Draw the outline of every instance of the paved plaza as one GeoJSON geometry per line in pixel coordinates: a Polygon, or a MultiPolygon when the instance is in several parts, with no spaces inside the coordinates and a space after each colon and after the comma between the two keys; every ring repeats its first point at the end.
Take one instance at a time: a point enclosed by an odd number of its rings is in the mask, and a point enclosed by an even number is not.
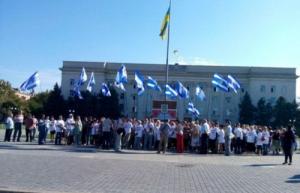
{"type": "Polygon", "coordinates": [[[168,153],[165,155],[159,155],[152,151],[125,151],[122,153],[116,153],[112,151],[104,151],[91,148],[81,148],[66,146],[57,146],[51,145],[39,146],[34,144],[16,143],[6,143],[0,142],[0,192],[82,192],[107,192],[116,193],[121,192],[130,193],[137,192],[135,193],[151,192],[155,193],[176,192],[191,192],[228,193],[232,192],[247,193],[253,192],[258,193],[293,193],[300,192],[300,154],[295,154],[293,166],[282,166],[283,156],[233,156],[227,157],[220,155],[209,155],[205,156],[196,154],[176,154],[168,153]]]}

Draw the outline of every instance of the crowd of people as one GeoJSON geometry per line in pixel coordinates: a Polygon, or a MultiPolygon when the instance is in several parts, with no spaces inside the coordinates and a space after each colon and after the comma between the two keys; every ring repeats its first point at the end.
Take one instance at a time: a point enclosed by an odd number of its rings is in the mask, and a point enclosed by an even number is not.
{"type": "Polygon", "coordinates": [[[236,154],[251,153],[259,155],[269,155],[267,154],[279,155],[282,151],[285,155],[285,165],[289,159],[289,164],[292,164],[292,158],[293,150],[297,148],[294,128],[291,125],[286,128],[278,128],[274,129],[265,126],[251,125],[243,125],[237,124],[233,126],[229,120],[224,124],[219,124],[216,122],[210,122],[206,120],[198,121],[176,121],[147,119],[141,120],[126,118],[113,119],[102,117],[98,119],[93,117],[84,117],[82,120],[80,116],[74,117],[71,113],[66,120],[60,115],[57,120],[52,116],[48,116],[42,115],[40,119],[30,114],[24,117],[21,111],[14,116],[10,112],[6,120],[6,129],[4,141],[15,141],[19,142],[22,132],[22,125],[25,125],[26,138],[26,142],[30,142],[34,141],[38,130],[38,144],[42,145],[46,143],[47,135],[51,139],[47,141],[59,145],[71,145],[94,146],[98,148],[109,149],[113,148],[117,151],[121,151],[121,149],[150,150],[157,150],[158,153],[169,151],[180,153],[189,152],[204,154],[210,153],[215,154],[223,154],[227,156],[233,153],[236,154]]]}

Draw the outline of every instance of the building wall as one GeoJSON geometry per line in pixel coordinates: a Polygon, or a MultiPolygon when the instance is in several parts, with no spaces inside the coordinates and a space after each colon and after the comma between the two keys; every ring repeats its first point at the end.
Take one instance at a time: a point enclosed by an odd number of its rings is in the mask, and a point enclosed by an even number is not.
{"type": "MultiPolygon", "coordinates": [[[[296,99],[296,81],[297,77],[295,68],[273,68],[251,67],[210,66],[174,65],[169,65],[169,84],[172,85],[179,80],[190,90],[190,99],[187,100],[177,99],[177,115],[180,120],[187,118],[191,118],[191,115],[186,111],[188,102],[192,101],[196,107],[200,112],[200,117],[221,121],[228,119],[234,121],[238,121],[239,109],[238,105],[246,91],[250,94],[253,104],[256,105],[259,99],[263,97],[269,102],[274,103],[281,95],[291,102],[296,99]],[[214,73],[218,73],[225,76],[230,73],[240,81],[242,88],[238,94],[232,92],[228,93],[220,92],[216,91],[210,82],[214,73]],[[207,98],[202,102],[194,96],[195,89],[198,85],[203,88],[207,98]]],[[[149,75],[156,79],[161,86],[165,84],[165,65],[153,64],[125,64],[128,72],[128,84],[125,85],[126,91],[125,93],[117,89],[120,97],[120,103],[123,107],[124,111],[124,115],[131,117],[135,116],[140,119],[151,116],[153,100],[164,100],[164,94],[147,88],[142,96],[138,96],[134,81],[134,71],[138,69],[145,77],[149,75]]],[[[88,76],[94,71],[96,82],[96,92],[100,92],[100,87],[102,82],[113,84],[117,71],[120,67],[122,63],[85,62],[73,61],[64,61],[61,69],[62,73],[62,93],[65,98],[70,97],[70,91],[74,86],[76,79],[78,79],[82,66],[86,69],[88,76]]],[[[86,89],[86,83],[82,88],[86,89]]]]}

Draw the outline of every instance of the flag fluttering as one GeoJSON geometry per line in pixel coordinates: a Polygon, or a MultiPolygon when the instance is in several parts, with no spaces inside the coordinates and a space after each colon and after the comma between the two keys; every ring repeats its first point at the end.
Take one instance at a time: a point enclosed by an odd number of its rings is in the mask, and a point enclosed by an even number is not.
{"type": "Polygon", "coordinates": [[[178,95],[178,94],[172,87],[167,84],[165,86],[165,92],[166,96],[167,96],[173,99],[177,97],[178,95]]]}
{"type": "Polygon", "coordinates": [[[190,102],[189,104],[188,102],[188,106],[187,110],[193,114],[194,116],[198,117],[200,114],[201,113],[197,110],[192,102],[190,102]]]}
{"type": "Polygon", "coordinates": [[[20,89],[21,91],[25,91],[32,90],[40,84],[40,81],[39,74],[40,73],[36,72],[35,73],[31,75],[28,79],[21,84],[20,89]]]}
{"type": "Polygon", "coordinates": [[[229,92],[229,88],[227,80],[225,80],[222,76],[218,74],[214,74],[212,82],[213,85],[225,92],[229,92]]]}
{"type": "Polygon", "coordinates": [[[150,76],[148,76],[147,85],[149,87],[155,90],[160,91],[161,91],[161,87],[158,85],[157,81],[150,76]]]}
{"type": "Polygon", "coordinates": [[[140,95],[145,91],[144,84],[144,78],[140,72],[136,71],[135,74],[135,78],[136,86],[138,90],[138,95],[140,95]]]}
{"type": "Polygon", "coordinates": [[[119,88],[124,91],[125,91],[125,88],[123,83],[127,83],[127,73],[125,65],[122,65],[120,69],[118,71],[116,76],[114,85],[118,88],[119,88]]]}
{"type": "Polygon", "coordinates": [[[92,90],[96,83],[95,80],[94,76],[94,72],[92,72],[90,78],[88,82],[87,89],[89,92],[92,92],[92,90]]]}
{"type": "Polygon", "coordinates": [[[79,86],[83,85],[87,80],[87,75],[84,67],[83,66],[80,74],[80,77],[78,83],[79,86]]]}
{"type": "Polygon", "coordinates": [[[204,100],[206,96],[205,95],[204,91],[198,86],[196,88],[195,94],[202,102],[204,100]]]}
{"type": "Polygon", "coordinates": [[[165,39],[167,36],[167,30],[169,26],[170,18],[170,5],[166,13],[162,23],[159,36],[162,38],[160,39],[165,39]]]}
{"type": "Polygon", "coordinates": [[[238,89],[242,88],[241,87],[240,84],[233,76],[229,75],[227,76],[228,80],[227,79],[228,83],[228,86],[236,93],[238,93],[238,89]]]}
{"type": "Polygon", "coordinates": [[[79,84],[75,86],[73,90],[74,92],[74,96],[77,96],[79,99],[83,99],[83,97],[82,97],[79,84]]]}
{"type": "Polygon", "coordinates": [[[176,85],[176,90],[178,94],[180,97],[185,99],[189,98],[189,92],[187,88],[183,86],[183,85],[182,83],[178,81],[176,85]]]}
{"type": "Polygon", "coordinates": [[[108,97],[112,96],[111,95],[111,93],[106,83],[102,83],[101,93],[105,96],[108,97]]]}

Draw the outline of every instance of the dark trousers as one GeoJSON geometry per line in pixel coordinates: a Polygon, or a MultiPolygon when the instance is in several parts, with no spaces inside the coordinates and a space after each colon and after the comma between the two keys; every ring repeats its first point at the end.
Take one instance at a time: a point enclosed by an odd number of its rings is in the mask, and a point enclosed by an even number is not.
{"type": "Polygon", "coordinates": [[[33,134],[32,129],[30,129],[26,128],[25,133],[26,131],[26,142],[28,142],[30,140],[31,143],[33,139],[33,134]]]}
{"type": "Polygon", "coordinates": [[[236,142],[235,149],[235,153],[237,154],[241,154],[242,152],[242,140],[239,138],[237,138],[235,142],[236,142]]]}
{"type": "Polygon", "coordinates": [[[217,153],[217,140],[215,139],[209,139],[209,149],[210,149],[212,153],[217,153]]]}
{"type": "Polygon", "coordinates": [[[19,143],[22,132],[22,123],[15,123],[15,125],[13,137],[13,140],[14,142],[17,136],[17,140],[19,143]]]}
{"type": "Polygon", "coordinates": [[[109,149],[110,145],[110,132],[103,132],[103,133],[102,148],[105,149],[109,149]]]}
{"type": "Polygon", "coordinates": [[[55,145],[61,145],[62,133],[63,132],[57,132],[55,138],[55,145]]]}
{"type": "Polygon", "coordinates": [[[207,154],[208,146],[208,135],[204,133],[205,134],[201,134],[200,141],[201,142],[200,151],[201,154],[207,154]]]}
{"type": "Polygon", "coordinates": [[[292,152],[292,147],[286,147],[282,150],[284,150],[285,160],[285,162],[286,164],[289,158],[289,162],[292,163],[292,156],[293,150],[292,152]]]}
{"type": "Polygon", "coordinates": [[[45,144],[45,140],[46,136],[45,138],[46,134],[46,130],[45,127],[41,127],[43,128],[39,128],[38,145],[39,144],[40,145],[45,144]]]}
{"type": "Polygon", "coordinates": [[[4,143],[6,141],[10,142],[12,131],[14,129],[6,129],[5,134],[4,143]]]}

